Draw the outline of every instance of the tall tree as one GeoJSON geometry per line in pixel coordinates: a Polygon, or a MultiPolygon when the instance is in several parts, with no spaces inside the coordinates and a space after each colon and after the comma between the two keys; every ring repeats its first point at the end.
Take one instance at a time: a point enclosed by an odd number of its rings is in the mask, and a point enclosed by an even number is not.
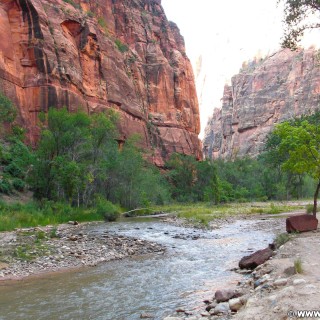
{"type": "Polygon", "coordinates": [[[282,168],[293,173],[302,174],[306,173],[308,174],[317,181],[317,185],[315,189],[314,200],[313,215],[316,215],[317,209],[317,201],[320,189],[320,113],[316,113],[315,115],[298,119],[291,121],[284,122],[276,126],[276,127],[272,134],[280,139],[279,143],[274,151],[277,151],[283,160],[282,168]]]}
{"type": "Polygon", "coordinates": [[[278,0],[278,3],[284,3],[284,23],[285,27],[284,34],[282,41],[282,47],[289,48],[293,50],[297,49],[298,44],[301,39],[303,35],[305,30],[308,30],[320,27],[319,19],[316,15],[320,13],[320,0],[278,0]]]}

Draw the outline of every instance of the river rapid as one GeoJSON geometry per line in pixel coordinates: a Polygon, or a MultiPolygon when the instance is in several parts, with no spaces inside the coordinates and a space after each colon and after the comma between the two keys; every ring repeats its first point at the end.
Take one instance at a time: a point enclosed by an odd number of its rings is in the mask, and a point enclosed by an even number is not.
{"type": "Polygon", "coordinates": [[[154,315],[154,319],[161,319],[173,313],[179,307],[195,312],[203,307],[202,300],[211,297],[216,289],[230,285],[234,286],[241,276],[229,270],[235,267],[240,258],[266,246],[271,242],[281,226],[281,219],[263,220],[240,220],[223,225],[220,229],[210,231],[174,226],[160,221],[135,219],[129,221],[89,226],[87,232],[92,235],[107,232],[156,242],[163,245],[167,248],[165,253],[136,257],[104,263],[96,267],[55,274],[14,282],[0,283],[0,320],[7,320],[75,319],[114,320],[131,320],[140,319],[140,315],[146,313],[154,315]]]}

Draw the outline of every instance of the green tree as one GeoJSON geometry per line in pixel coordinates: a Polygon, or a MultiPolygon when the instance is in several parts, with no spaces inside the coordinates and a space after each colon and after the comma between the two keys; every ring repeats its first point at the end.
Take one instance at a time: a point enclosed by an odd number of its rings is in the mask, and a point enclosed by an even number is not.
{"type": "Polygon", "coordinates": [[[170,184],[172,196],[179,201],[212,201],[218,204],[219,200],[219,190],[217,172],[215,164],[209,161],[204,161],[198,162],[194,157],[175,153],[170,158],[166,163],[167,173],[167,178],[170,184]]]}
{"type": "Polygon", "coordinates": [[[197,174],[196,161],[194,157],[183,155],[178,153],[174,153],[166,163],[166,167],[168,170],[167,177],[169,182],[171,186],[171,191],[173,198],[183,202],[194,201],[195,197],[193,193],[195,184],[197,179],[197,174]]]}
{"type": "Polygon", "coordinates": [[[198,201],[212,201],[217,205],[220,201],[219,185],[216,165],[211,161],[201,161],[196,163],[197,179],[193,189],[195,195],[196,193],[198,201]]]}
{"type": "Polygon", "coordinates": [[[296,174],[308,174],[317,181],[317,183],[314,194],[314,201],[313,214],[316,215],[317,209],[317,203],[320,187],[320,113],[316,113],[315,115],[281,123],[282,124],[277,125],[273,133],[274,136],[279,138],[279,142],[274,151],[278,153],[281,158],[284,159],[282,166],[283,169],[296,174]]]}
{"type": "Polygon", "coordinates": [[[297,45],[301,39],[303,35],[305,30],[316,28],[320,27],[320,22],[313,22],[308,18],[312,17],[316,17],[320,10],[320,0],[278,0],[278,3],[284,3],[284,22],[285,26],[284,35],[282,41],[282,46],[286,48],[295,49],[297,48],[297,45]]]}

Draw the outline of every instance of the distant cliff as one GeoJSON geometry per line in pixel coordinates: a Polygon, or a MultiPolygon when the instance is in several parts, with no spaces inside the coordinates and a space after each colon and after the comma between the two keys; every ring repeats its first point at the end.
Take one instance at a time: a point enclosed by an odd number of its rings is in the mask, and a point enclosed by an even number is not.
{"type": "Polygon", "coordinates": [[[1,0],[0,7],[0,89],[19,107],[19,120],[27,130],[27,135],[31,143],[35,143],[38,137],[37,121],[39,112],[46,111],[51,107],[67,106],[70,111],[81,109],[90,113],[97,112],[110,108],[117,109],[121,116],[119,144],[133,133],[141,134],[143,147],[150,150],[151,160],[160,167],[171,153],[176,151],[201,157],[201,147],[198,139],[199,127],[199,111],[192,69],[185,52],[184,41],[176,25],[168,21],[159,0],[1,0]]]}
{"type": "Polygon", "coordinates": [[[203,141],[204,151],[207,157],[230,159],[237,157],[249,156],[254,157],[262,151],[267,135],[272,129],[275,124],[303,114],[307,114],[320,107],[320,56],[318,51],[314,49],[302,50],[295,52],[286,49],[278,52],[264,59],[257,59],[245,65],[240,73],[232,78],[231,86],[225,86],[222,102],[222,108],[214,110],[213,116],[208,122],[205,132],[205,137],[203,141]]]}

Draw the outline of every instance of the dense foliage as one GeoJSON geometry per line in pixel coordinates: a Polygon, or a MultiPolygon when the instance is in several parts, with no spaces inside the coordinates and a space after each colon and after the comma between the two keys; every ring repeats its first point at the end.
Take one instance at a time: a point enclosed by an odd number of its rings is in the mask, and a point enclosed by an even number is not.
{"type": "MultiPolygon", "coordinates": [[[[162,171],[146,161],[147,157],[139,147],[139,138],[133,136],[126,141],[121,149],[117,144],[117,114],[113,111],[91,115],[81,112],[69,113],[65,108],[59,109],[51,108],[47,114],[40,114],[39,121],[41,136],[35,151],[24,143],[23,130],[15,124],[15,110],[13,104],[4,96],[0,94],[0,114],[2,134],[0,141],[0,193],[8,195],[27,190],[32,190],[35,200],[28,208],[12,211],[11,221],[21,214],[22,220],[35,224],[27,214],[31,212],[42,221],[64,221],[63,217],[77,216],[79,220],[89,220],[99,217],[111,221],[117,218],[121,209],[149,208],[155,205],[161,205],[172,200],[186,203],[204,201],[216,204],[236,201],[240,202],[256,200],[279,200],[311,196],[314,186],[314,179],[320,180],[319,130],[317,125],[320,119],[319,115],[281,124],[268,139],[267,151],[257,159],[237,159],[233,161],[209,160],[198,162],[194,157],[178,154],[172,154],[162,171]],[[53,214],[49,220],[43,213],[53,214]]],[[[5,212],[9,212],[12,208],[6,207],[5,212]]]]}
{"type": "Polygon", "coordinates": [[[284,23],[285,27],[284,34],[282,41],[282,46],[287,48],[296,49],[298,44],[302,37],[305,30],[316,28],[319,28],[320,26],[318,15],[320,11],[320,0],[280,0],[277,2],[282,2],[284,5],[284,23]]]}
{"type": "Polygon", "coordinates": [[[166,164],[167,174],[167,178],[170,183],[171,193],[173,198],[181,202],[200,201],[211,201],[215,203],[219,203],[218,181],[216,167],[213,163],[209,161],[197,162],[194,157],[174,153],[166,164]]]}
{"type": "Polygon", "coordinates": [[[278,124],[269,139],[269,144],[270,152],[274,155],[273,159],[277,159],[281,164],[282,169],[293,174],[302,175],[306,174],[311,177],[316,181],[316,186],[314,196],[314,203],[313,214],[316,215],[317,209],[317,200],[320,188],[320,112],[317,112],[310,116],[306,116],[278,124]]]}
{"type": "Polygon", "coordinates": [[[42,132],[29,181],[37,199],[47,199],[57,201],[64,201],[76,206],[91,206],[97,204],[97,198],[103,198],[127,208],[132,208],[158,202],[163,203],[167,198],[165,182],[158,171],[147,164],[134,139],[127,140],[122,150],[120,150],[116,141],[117,132],[116,127],[117,116],[114,112],[96,114],[91,116],[81,112],[70,113],[65,109],[58,110],[53,108],[48,111],[46,125],[42,132]]]}

